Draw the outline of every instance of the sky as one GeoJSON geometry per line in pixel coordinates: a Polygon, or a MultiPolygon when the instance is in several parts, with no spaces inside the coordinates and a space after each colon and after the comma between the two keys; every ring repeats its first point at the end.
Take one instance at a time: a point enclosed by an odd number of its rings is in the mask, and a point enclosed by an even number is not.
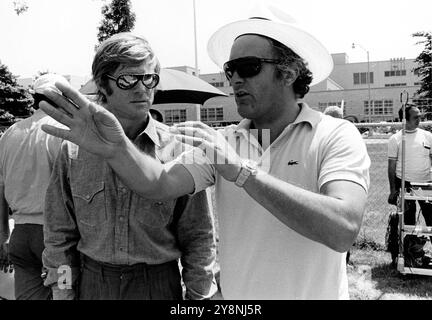
{"type": "MultiPolygon", "coordinates": [[[[422,50],[422,45],[415,45],[417,39],[410,35],[418,31],[432,31],[432,0],[294,0],[262,0],[262,2],[275,5],[292,17],[323,43],[330,53],[348,53],[350,63],[366,61],[366,50],[370,51],[370,61],[388,60],[392,58],[415,58],[422,50]],[[352,42],[360,44],[356,49],[352,49],[352,42]]],[[[18,16],[13,9],[13,0],[0,0],[0,61],[6,65],[13,74],[22,77],[32,77],[39,71],[49,71],[66,75],[89,76],[91,72],[91,64],[97,39],[98,27],[102,18],[100,7],[109,0],[26,0],[29,10],[18,16]]],[[[193,0],[132,0],[132,10],[137,14],[134,32],[147,38],[155,51],[163,67],[184,66],[195,67],[193,8],[193,0]]],[[[222,71],[208,58],[206,49],[208,40],[219,27],[234,21],[248,18],[256,0],[196,0],[198,66],[202,74],[222,71]]]]}

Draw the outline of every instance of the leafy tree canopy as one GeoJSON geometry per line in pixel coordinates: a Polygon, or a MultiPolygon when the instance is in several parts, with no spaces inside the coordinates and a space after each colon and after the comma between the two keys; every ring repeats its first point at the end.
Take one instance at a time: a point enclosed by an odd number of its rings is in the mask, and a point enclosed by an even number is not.
{"type": "Polygon", "coordinates": [[[0,62],[0,120],[7,120],[13,123],[13,118],[11,118],[11,114],[14,117],[26,117],[32,114],[32,110],[31,106],[33,102],[32,96],[23,88],[18,85],[16,81],[16,77],[9,71],[8,67],[0,62]]]}
{"type": "Polygon", "coordinates": [[[102,12],[103,18],[99,27],[99,31],[97,36],[99,43],[100,43],[111,36],[118,33],[131,31],[134,27],[136,17],[131,8],[131,4],[130,0],[113,0],[108,4],[104,5],[102,8],[102,12]]]}
{"type": "Polygon", "coordinates": [[[420,98],[432,98],[432,32],[418,32],[413,34],[413,37],[422,38],[422,40],[417,42],[416,44],[424,46],[422,51],[419,55],[415,60],[418,66],[413,69],[413,72],[419,76],[421,81],[421,86],[417,93],[420,98]]]}

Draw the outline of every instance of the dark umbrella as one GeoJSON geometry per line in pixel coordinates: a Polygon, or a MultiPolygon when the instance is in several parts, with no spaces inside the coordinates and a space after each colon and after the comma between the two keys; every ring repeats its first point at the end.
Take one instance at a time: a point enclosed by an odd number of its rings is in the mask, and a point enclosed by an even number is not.
{"type": "MultiPolygon", "coordinates": [[[[160,82],[157,88],[153,104],[183,103],[200,104],[202,105],[207,100],[213,97],[220,96],[227,96],[226,94],[199,78],[181,71],[170,69],[161,69],[160,76],[160,82]]],[[[84,94],[89,95],[97,94],[97,88],[93,80],[89,80],[79,91],[84,94]]]]}

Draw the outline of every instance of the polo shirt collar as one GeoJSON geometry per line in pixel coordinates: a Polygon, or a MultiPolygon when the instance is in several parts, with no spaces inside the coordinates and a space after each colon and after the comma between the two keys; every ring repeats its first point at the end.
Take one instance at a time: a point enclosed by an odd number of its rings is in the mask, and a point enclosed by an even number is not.
{"type": "Polygon", "coordinates": [[[301,109],[299,114],[296,119],[292,124],[294,125],[299,124],[303,122],[309,123],[312,127],[315,127],[319,122],[321,118],[320,113],[310,108],[306,103],[302,102],[299,105],[301,109]]]}

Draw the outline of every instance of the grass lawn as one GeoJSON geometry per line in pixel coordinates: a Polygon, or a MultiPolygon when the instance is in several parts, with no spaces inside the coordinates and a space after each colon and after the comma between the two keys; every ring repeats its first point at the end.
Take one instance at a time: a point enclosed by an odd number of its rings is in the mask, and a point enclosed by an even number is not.
{"type": "Polygon", "coordinates": [[[353,249],[351,252],[351,259],[352,265],[348,265],[349,292],[351,300],[373,300],[418,299],[427,300],[432,299],[432,277],[416,275],[402,275],[390,266],[391,258],[389,253],[381,250],[361,249],[353,249]]]}

